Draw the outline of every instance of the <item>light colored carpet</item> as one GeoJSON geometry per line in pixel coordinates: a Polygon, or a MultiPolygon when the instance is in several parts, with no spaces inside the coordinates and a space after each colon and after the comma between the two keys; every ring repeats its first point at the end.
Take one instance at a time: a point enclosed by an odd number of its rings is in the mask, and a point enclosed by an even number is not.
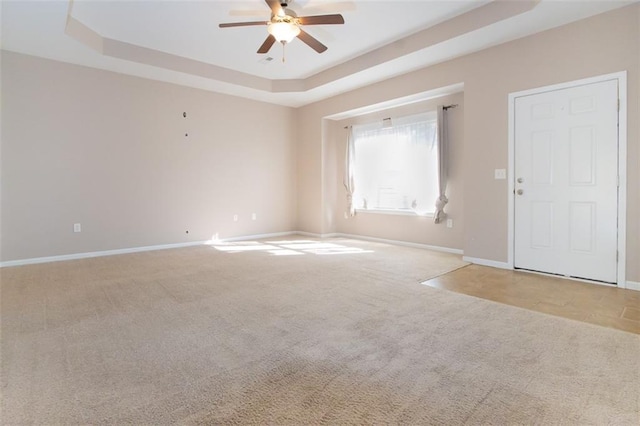
{"type": "Polygon", "coordinates": [[[2,305],[2,423],[7,424],[458,424],[639,424],[640,366],[640,336],[542,314],[420,285],[420,281],[465,265],[458,256],[367,242],[337,239],[319,243],[239,244],[220,247],[199,247],[0,269],[2,305]]]}

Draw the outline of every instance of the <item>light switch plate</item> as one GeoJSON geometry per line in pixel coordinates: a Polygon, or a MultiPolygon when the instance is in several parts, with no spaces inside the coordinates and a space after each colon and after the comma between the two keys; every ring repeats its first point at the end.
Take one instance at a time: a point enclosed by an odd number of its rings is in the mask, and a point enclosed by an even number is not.
{"type": "Polygon", "coordinates": [[[502,180],[506,179],[507,176],[506,169],[495,169],[494,172],[494,178],[497,180],[502,180]]]}

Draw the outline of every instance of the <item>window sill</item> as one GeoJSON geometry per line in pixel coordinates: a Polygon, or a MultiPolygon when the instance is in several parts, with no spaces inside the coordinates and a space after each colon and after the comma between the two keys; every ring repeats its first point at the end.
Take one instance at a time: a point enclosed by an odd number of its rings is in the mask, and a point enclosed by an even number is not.
{"type": "Polygon", "coordinates": [[[412,210],[402,210],[380,209],[356,209],[356,213],[358,214],[362,213],[367,214],[376,214],[393,215],[410,216],[414,216],[432,218],[434,217],[434,212],[429,212],[421,215],[412,210]]]}

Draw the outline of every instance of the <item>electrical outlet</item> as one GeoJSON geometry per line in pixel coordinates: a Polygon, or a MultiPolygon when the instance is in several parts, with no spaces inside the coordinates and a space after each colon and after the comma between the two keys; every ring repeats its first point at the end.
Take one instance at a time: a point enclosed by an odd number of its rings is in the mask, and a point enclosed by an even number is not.
{"type": "Polygon", "coordinates": [[[238,220],[238,216],[237,214],[233,216],[234,223],[235,222],[239,221],[238,220]]]}
{"type": "Polygon", "coordinates": [[[257,214],[256,213],[252,213],[252,219],[254,222],[257,218],[257,214]]]}
{"type": "Polygon", "coordinates": [[[73,226],[73,232],[76,233],[80,233],[81,231],[81,224],[79,223],[75,223],[73,226]]]}
{"type": "Polygon", "coordinates": [[[447,228],[453,228],[453,220],[451,219],[447,219],[446,224],[447,228]]]}

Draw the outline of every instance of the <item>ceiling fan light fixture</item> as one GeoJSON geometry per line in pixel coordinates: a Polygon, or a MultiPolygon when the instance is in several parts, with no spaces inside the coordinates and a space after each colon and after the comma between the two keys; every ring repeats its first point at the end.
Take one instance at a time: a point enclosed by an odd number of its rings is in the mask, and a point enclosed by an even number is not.
{"type": "Polygon", "coordinates": [[[273,35],[278,42],[285,43],[289,43],[300,33],[300,29],[296,23],[289,20],[279,20],[281,21],[273,22],[269,23],[268,28],[267,27],[269,34],[273,35]]]}

